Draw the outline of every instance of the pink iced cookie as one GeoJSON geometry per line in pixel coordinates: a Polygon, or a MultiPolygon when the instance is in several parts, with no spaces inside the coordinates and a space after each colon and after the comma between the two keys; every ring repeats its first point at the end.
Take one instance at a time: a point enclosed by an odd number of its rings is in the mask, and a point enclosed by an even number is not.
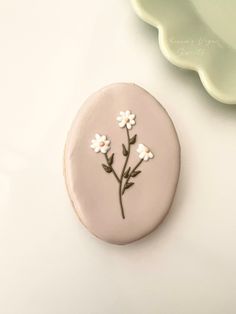
{"type": "Polygon", "coordinates": [[[65,175],[67,188],[74,207],[82,223],[96,236],[108,242],[119,244],[126,244],[141,238],[149,233],[158,226],[169,211],[176,189],[180,168],[180,147],[177,135],[173,124],[167,113],[154,97],[140,87],[134,84],[118,83],[106,87],[89,97],[76,117],[68,136],[65,152],[65,175]]]}

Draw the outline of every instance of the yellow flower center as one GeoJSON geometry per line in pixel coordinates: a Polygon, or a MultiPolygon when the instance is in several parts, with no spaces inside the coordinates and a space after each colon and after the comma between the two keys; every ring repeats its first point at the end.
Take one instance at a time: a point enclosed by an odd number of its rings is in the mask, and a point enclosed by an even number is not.
{"type": "Polygon", "coordinates": [[[103,147],[105,144],[102,140],[99,144],[100,147],[103,147]]]}
{"type": "Polygon", "coordinates": [[[125,123],[128,123],[129,122],[129,118],[127,117],[124,119],[125,123]]]}
{"type": "Polygon", "coordinates": [[[145,147],[145,149],[144,149],[146,153],[149,153],[150,152],[149,148],[145,147]]]}

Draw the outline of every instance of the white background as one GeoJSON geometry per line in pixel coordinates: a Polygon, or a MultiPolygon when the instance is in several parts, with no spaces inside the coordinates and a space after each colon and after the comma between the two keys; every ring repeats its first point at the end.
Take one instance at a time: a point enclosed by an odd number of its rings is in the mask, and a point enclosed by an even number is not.
{"type": "Polygon", "coordinates": [[[221,104],[210,97],[203,88],[196,73],[181,70],[168,63],[159,51],[157,31],[136,18],[128,0],[96,0],[92,1],[72,0],[0,0],[0,7],[0,314],[234,314],[236,310],[236,192],[236,107],[221,104]],[[116,246],[105,243],[92,236],[79,222],[71,206],[64,183],[62,168],[63,149],[67,131],[81,103],[93,92],[107,84],[118,81],[134,82],[145,88],[161,102],[170,114],[176,126],[182,147],[182,170],[176,197],[170,213],[162,225],[151,235],[135,243],[125,246],[116,246]]]}

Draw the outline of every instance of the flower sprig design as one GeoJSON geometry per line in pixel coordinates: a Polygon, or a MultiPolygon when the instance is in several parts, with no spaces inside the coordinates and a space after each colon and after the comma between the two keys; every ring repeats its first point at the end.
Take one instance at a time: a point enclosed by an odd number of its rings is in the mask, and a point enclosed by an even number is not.
{"type": "Polygon", "coordinates": [[[123,196],[127,189],[128,189],[135,184],[132,180],[141,173],[141,170],[137,170],[143,161],[147,161],[155,157],[148,147],[143,144],[139,144],[137,150],[138,156],[140,160],[137,163],[134,167],[128,166],[129,157],[131,152],[131,146],[135,144],[137,139],[137,134],[131,136],[130,131],[136,123],[135,118],[137,117],[129,110],[121,111],[117,119],[119,127],[126,129],[127,139],[127,144],[122,144],[122,153],[125,158],[121,173],[119,177],[113,167],[114,159],[114,152],[108,156],[108,152],[111,148],[111,142],[106,135],[95,134],[95,138],[91,142],[91,148],[97,153],[101,153],[105,155],[106,164],[102,164],[103,169],[108,173],[112,173],[117,181],[119,186],[119,200],[122,218],[125,219],[125,213],[123,203],[123,196]]]}
{"type": "Polygon", "coordinates": [[[127,127],[129,130],[132,129],[132,126],[135,125],[136,121],[135,123],[135,114],[133,114],[128,110],[124,112],[122,111],[121,111],[119,116],[117,118],[118,123],[119,121],[119,126],[122,128],[127,127]]]}
{"type": "Polygon", "coordinates": [[[110,148],[110,140],[107,140],[106,136],[100,136],[99,134],[95,134],[95,140],[94,138],[91,142],[91,148],[93,148],[96,153],[101,152],[105,154],[106,153],[107,153],[110,148]]]}

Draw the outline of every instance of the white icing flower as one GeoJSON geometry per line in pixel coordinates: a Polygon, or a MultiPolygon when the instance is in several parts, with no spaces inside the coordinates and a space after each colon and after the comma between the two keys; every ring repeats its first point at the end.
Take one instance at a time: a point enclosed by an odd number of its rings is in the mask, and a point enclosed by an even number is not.
{"type": "Polygon", "coordinates": [[[94,138],[91,142],[91,146],[90,147],[97,153],[101,152],[102,153],[104,154],[108,152],[110,148],[110,139],[109,141],[105,135],[103,135],[95,134],[95,140],[94,138]]]}
{"type": "Polygon", "coordinates": [[[117,118],[118,123],[119,121],[119,126],[122,128],[126,126],[128,129],[132,129],[132,126],[135,125],[135,114],[132,114],[132,112],[128,110],[124,112],[122,111],[121,111],[119,116],[117,118]]]}
{"type": "Polygon", "coordinates": [[[139,155],[139,158],[145,160],[143,161],[148,161],[148,160],[153,158],[154,156],[152,152],[151,152],[149,148],[142,144],[139,144],[137,151],[139,155]]]}

